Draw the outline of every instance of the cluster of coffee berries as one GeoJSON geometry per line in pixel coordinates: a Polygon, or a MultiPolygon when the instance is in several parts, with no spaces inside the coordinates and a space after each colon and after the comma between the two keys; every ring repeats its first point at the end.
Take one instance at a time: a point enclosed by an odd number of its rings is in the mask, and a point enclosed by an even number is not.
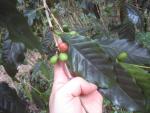
{"type": "Polygon", "coordinates": [[[50,62],[51,64],[55,64],[59,61],[57,60],[64,62],[68,60],[68,56],[66,52],[68,51],[68,45],[66,43],[62,42],[58,44],[58,53],[54,55],[50,58],[50,62]]]}

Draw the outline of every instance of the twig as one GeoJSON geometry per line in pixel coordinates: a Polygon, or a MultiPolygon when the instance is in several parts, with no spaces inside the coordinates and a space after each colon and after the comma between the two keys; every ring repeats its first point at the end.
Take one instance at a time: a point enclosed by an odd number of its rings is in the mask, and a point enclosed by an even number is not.
{"type": "Polygon", "coordinates": [[[45,13],[49,24],[50,28],[53,28],[53,26],[50,19],[49,12],[47,11],[47,7],[46,0],[43,0],[43,4],[45,9],[45,13]]]}
{"type": "MultiPolygon", "coordinates": [[[[48,20],[50,20],[50,18],[50,16],[54,19],[55,22],[58,26],[62,33],[63,31],[63,30],[57,19],[55,17],[51,12],[51,11],[48,6],[46,2],[46,0],[43,0],[43,5],[44,5],[47,17],[48,18],[49,18],[48,20]],[[50,14],[51,15],[49,15],[49,14],[50,14]]],[[[50,26],[52,26],[52,23],[50,22],[50,26]]]]}
{"type": "MultiPolygon", "coordinates": [[[[57,20],[51,12],[47,5],[46,0],[43,0],[43,4],[45,8],[46,17],[47,17],[50,29],[51,28],[53,28],[53,26],[50,19],[50,16],[51,15],[56,23],[59,27],[62,33],[63,31],[63,30],[57,20]],[[48,14],[50,13],[50,15],[48,14]]],[[[63,67],[65,72],[68,77],[68,79],[72,78],[71,74],[68,68],[66,62],[64,65],[64,67],[63,67]]],[[[56,37],[53,33],[53,37],[55,42],[56,47],[58,47],[58,44],[63,41],[60,39],[62,38],[56,38],[56,37]]]]}
{"type": "Polygon", "coordinates": [[[51,15],[55,22],[58,26],[62,33],[63,32],[64,32],[61,26],[58,21],[52,13],[51,14],[51,15]]]}
{"type": "MultiPolygon", "coordinates": [[[[53,27],[52,23],[51,22],[50,16],[48,10],[47,11],[48,7],[46,1],[47,0],[43,0],[43,4],[45,9],[45,13],[47,18],[50,29],[54,28],[53,27]]],[[[57,48],[58,45],[58,42],[54,35],[53,34],[53,38],[57,48]]]]}

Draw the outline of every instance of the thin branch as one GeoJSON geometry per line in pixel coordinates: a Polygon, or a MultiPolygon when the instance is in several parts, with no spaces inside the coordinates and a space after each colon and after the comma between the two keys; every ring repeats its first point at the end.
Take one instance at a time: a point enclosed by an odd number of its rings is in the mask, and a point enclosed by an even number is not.
{"type": "Polygon", "coordinates": [[[51,22],[50,15],[49,17],[49,12],[47,11],[47,7],[46,0],[43,0],[43,4],[45,9],[45,13],[49,24],[50,28],[53,28],[53,26],[51,22]]]}
{"type": "MultiPolygon", "coordinates": [[[[50,16],[53,18],[56,24],[57,24],[62,33],[63,32],[63,30],[57,19],[55,18],[55,16],[51,13],[51,11],[48,6],[46,2],[46,0],[43,0],[43,4],[45,8],[46,14],[48,16],[48,18],[50,18],[50,16]],[[49,15],[50,14],[50,15],[49,15]]],[[[51,22],[50,22],[51,23],[51,22]]],[[[52,24],[51,25],[52,25],[52,24]]]]}
{"type": "MultiPolygon", "coordinates": [[[[63,31],[63,30],[60,25],[56,18],[55,17],[51,12],[51,11],[48,7],[46,1],[47,0],[43,0],[43,4],[45,8],[45,11],[46,15],[49,25],[50,28],[53,28],[53,26],[51,22],[50,16],[51,14],[51,16],[54,20],[55,22],[59,27],[62,33],[63,31]]],[[[63,67],[67,77],[69,78],[67,79],[71,79],[72,77],[70,72],[66,63],[65,62],[63,67]]],[[[55,43],[56,47],[58,47],[58,44],[63,41],[60,39],[62,38],[57,38],[56,35],[53,34],[53,36],[55,43]]]]}

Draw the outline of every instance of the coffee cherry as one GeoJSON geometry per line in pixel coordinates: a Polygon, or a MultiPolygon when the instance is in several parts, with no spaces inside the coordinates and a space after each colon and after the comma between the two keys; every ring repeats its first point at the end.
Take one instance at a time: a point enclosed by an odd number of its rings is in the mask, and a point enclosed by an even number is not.
{"type": "Polygon", "coordinates": [[[60,53],[59,56],[59,60],[62,61],[67,61],[68,59],[68,55],[65,53],[60,53]]]}
{"type": "Polygon", "coordinates": [[[63,42],[59,44],[58,47],[61,53],[62,52],[67,52],[68,50],[68,45],[65,43],[63,42]]]}
{"type": "Polygon", "coordinates": [[[117,59],[120,61],[125,61],[128,56],[128,53],[126,52],[122,52],[118,55],[117,59]]]}
{"type": "Polygon", "coordinates": [[[56,64],[58,60],[58,55],[55,55],[50,58],[50,63],[52,64],[56,64]]]}

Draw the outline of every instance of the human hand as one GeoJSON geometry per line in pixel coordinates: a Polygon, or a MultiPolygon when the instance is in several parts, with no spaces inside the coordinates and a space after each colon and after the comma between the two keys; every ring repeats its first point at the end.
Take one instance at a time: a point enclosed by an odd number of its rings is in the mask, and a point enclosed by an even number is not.
{"type": "Polygon", "coordinates": [[[49,102],[50,113],[102,113],[102,105],[103,99],[99,92],[98,93],[96,85],[89,83],[83,79],[79,77],[76,77],[70,80],[69,81],[63,69],[63,67],[64,63],[57,63],[54,68],[54,81],[52,91],[49,102]]]}

